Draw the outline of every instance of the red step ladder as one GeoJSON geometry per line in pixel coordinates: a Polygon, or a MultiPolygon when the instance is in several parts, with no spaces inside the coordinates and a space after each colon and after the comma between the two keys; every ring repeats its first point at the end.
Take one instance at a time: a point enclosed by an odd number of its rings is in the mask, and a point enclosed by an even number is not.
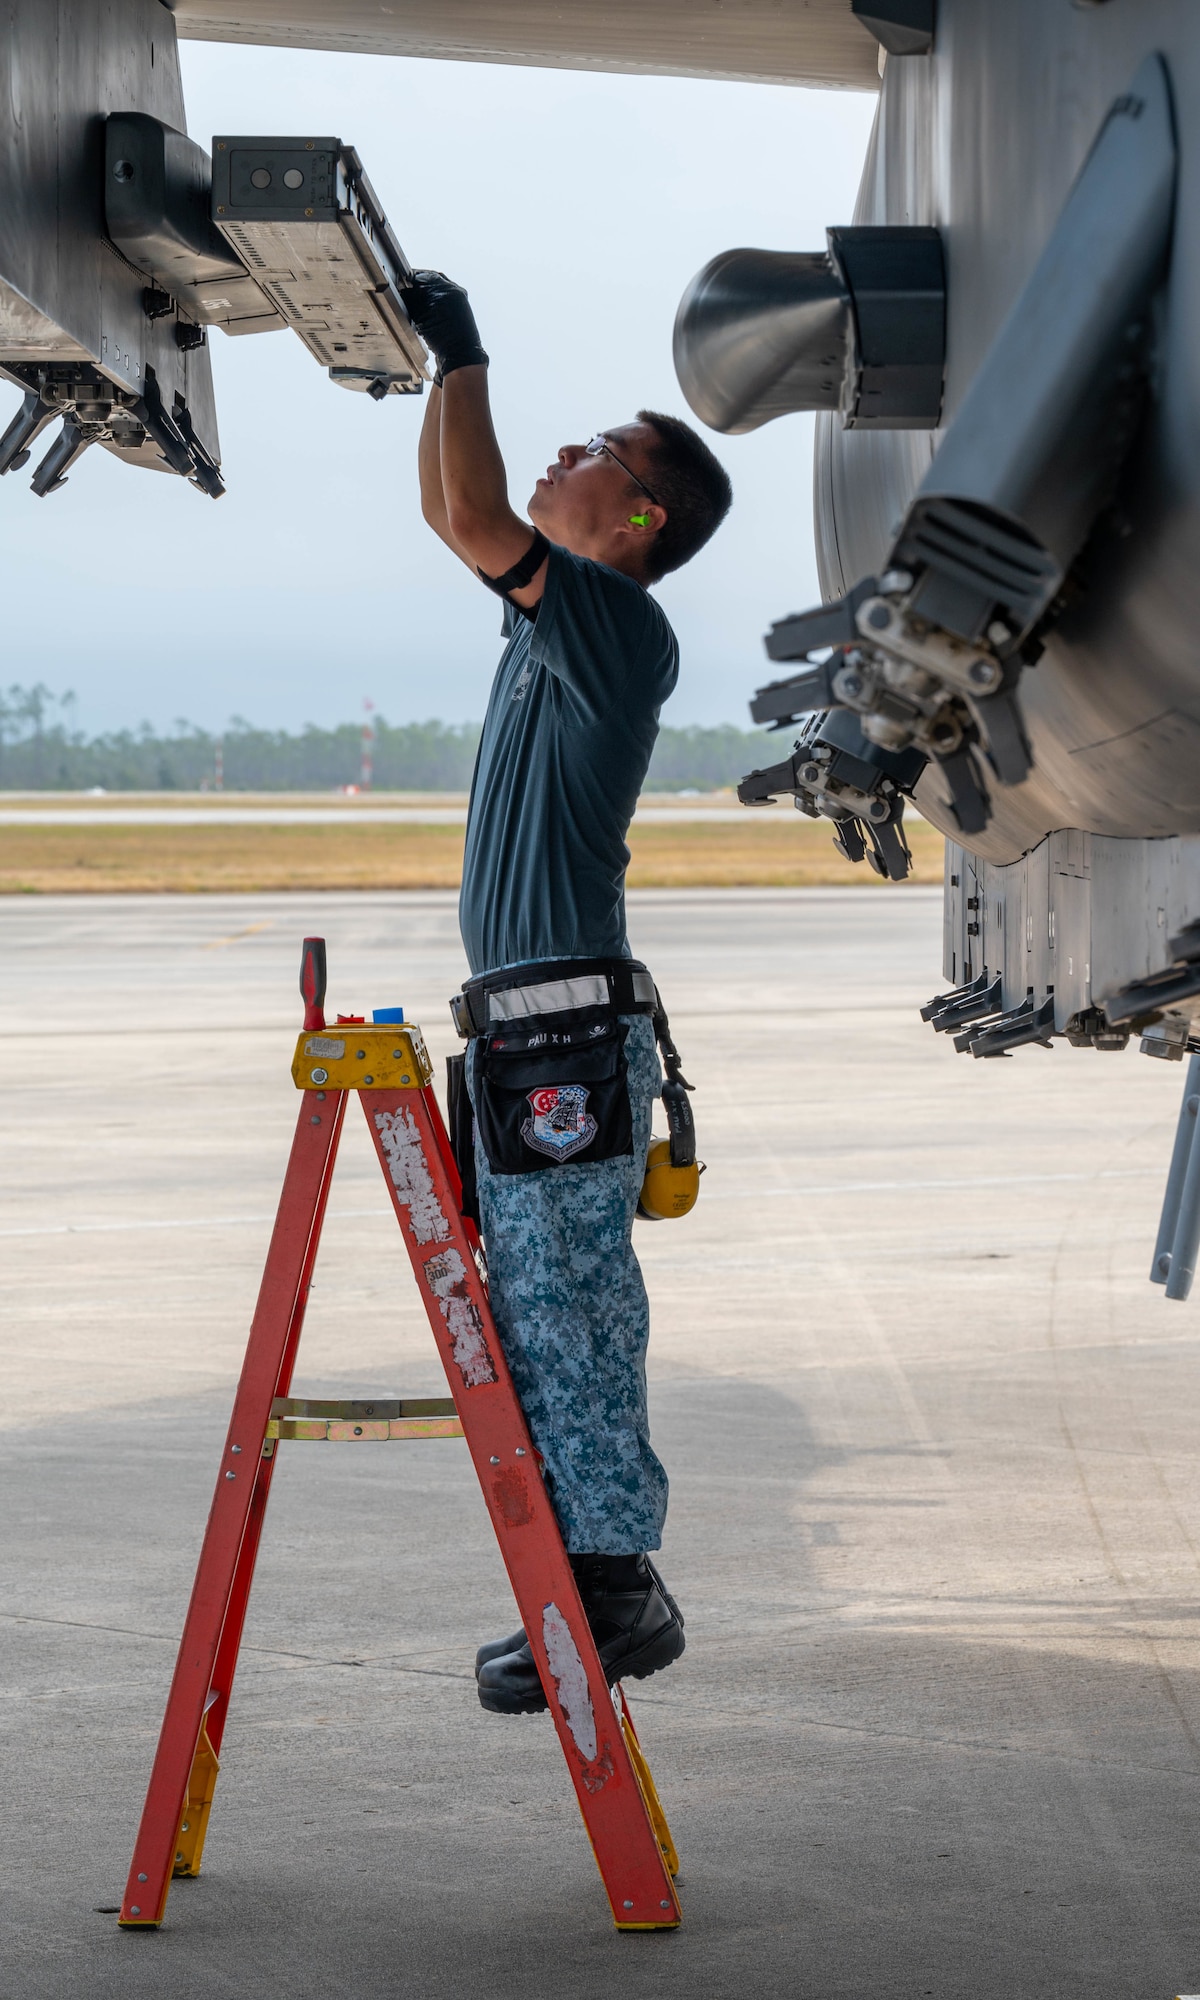
{"type": "Polygon", "coordinates": [[[280,1441],[301,1438],[352,1441],[462,1435],[466,1440],[534,1655],[616,1925],[621,1930],[673,1929],[682,1919],[673,1881],[678,1859],[622,1692],[606,1681],[492,1318],[476,1230],[461,1214],[461,1188],[432,1084],[429,1060],[419,1028],[342,1019],[329,1029],[324,1021],[325,955],[323,939],[305,939],[301,976],[306,1018],[291,1072],[303,1098],[119,1919],[128,1928],[161,1926],[172,1876],[198,1875],[261,1531],[280,1441]],[[359,1095],[452,1393],[452,1399],[329,1403],[290,1399],[289,1392],[348,1096],[359,1095]]]}

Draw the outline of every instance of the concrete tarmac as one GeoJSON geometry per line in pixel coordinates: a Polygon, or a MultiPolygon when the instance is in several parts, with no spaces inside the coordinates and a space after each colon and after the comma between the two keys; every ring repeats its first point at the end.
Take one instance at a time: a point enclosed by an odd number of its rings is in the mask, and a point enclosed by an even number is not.
{"type": "MultiPolygon", "coordinates": [[[[1179,1066],[1055,1047],[988,1064],[956,1056],[915,1011],[942,984],[936,891],[644,892],[631,902],[632,943],[658,975],[692,1082],[707,1176],[690,1220],[638,1227],[655,1319],[650,1378],[655,1439],[673,1480],[663,1567],[687,1614],[688,1651],[676,1667],[629,1692],[682,1855],[680,1932],[615,1935],[551,1728],[481,1712],[470,1672],[475,1644],[512,1626],[511,1599],[462,1443],[287,1448],[274,1485],[202,1878],[174,1884],[161,1932],[121,1934],[115,1919],[297,1106],[290,1078],[300,936],[328,936],[333,1010],[404,1004],[441,1056],[453,1046],[444,1004],[462,969],[450,895],[8,899],[3,905],[3,1505],[0,2000],[246,2000],[257,1993],[317,2000],[585,1999],[795,2000],[1159,2000],[1200,1991],[1200,1681],[1196,1660],[1200,1300],[1170,1305],[1146,1278],[1182,1078],[1179,1066]]],[[[296,1393],[441,1393],[440,1371],[365,1133],[352,1106],[296,1379],[296,1393]]]]}

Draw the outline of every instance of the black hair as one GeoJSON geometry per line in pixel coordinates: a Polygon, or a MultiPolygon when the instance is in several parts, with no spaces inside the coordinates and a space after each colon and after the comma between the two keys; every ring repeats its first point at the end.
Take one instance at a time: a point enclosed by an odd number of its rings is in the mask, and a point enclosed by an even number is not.
{"type": "Polygon", "coordinates": [[[678,418],[649,410],[640,410],[637,419],[655,433],[650,452],[650,483],[668,518],[650,543],[643,571],[644,580],[652,583],[687,563],[710,539],[729,510],[733,495],[729,475],[709,447],[691,427],[678,418]]]}

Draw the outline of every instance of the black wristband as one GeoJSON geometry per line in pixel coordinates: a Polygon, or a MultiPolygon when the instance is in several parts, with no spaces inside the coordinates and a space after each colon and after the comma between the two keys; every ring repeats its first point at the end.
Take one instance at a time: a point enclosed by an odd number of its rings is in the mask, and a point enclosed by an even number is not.
{"type": "Polygon", "coordinates": [[[489,366],[489,355],[477,343],[473,345],[469,344],[441,355],[439,359],[439,373],[443,379],[449,374],[462,367],[476,365],[489,366]]]}
{"type": "Polygon", "coordinates": [[[527,585],[548,555],[551,545],[546,537],[535,527],[531,545],[524,555],[504,573],[497,577],[490,577],[477,566],[477,573],[486,586],[505,599],[514,591],[527,585]]]}

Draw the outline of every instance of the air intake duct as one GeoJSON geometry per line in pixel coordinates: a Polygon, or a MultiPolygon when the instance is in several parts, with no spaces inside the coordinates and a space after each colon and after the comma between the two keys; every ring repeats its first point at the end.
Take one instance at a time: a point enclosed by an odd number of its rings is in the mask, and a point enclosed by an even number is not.
{"type": "Polygon", "coordinates": [[[673,336],[676,373],[691,408],[710,428],[730,435],[749,432],[779,416],[805,410],[841,410],[846,428],[934,428],[940,416],[945,355],[945,283],[941,239],[932,227],[831,228],[826,252],[776,252],[747,248],[730,250],[714,258],[695,278],[680,303],[673,336]]]}

